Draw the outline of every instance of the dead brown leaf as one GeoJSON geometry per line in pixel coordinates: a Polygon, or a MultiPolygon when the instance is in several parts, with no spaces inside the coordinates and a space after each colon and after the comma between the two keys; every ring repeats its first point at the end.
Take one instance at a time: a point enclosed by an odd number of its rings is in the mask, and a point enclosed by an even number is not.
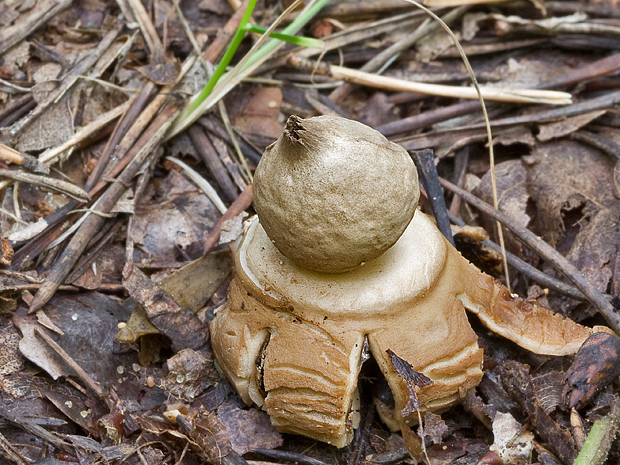
{"type": "Polygon", "coordinates": [[[231,256],[226,252],[211,253],[196,260],[176,271],[162,281],[159,285],[163,290],[171,294],[179,305],[186,307],[195,312],[203,308],[211,296],[224,281],[230,273],[232,268],[231,256]]]}
{"type": "MultiPolygon", "coordinates": [[[[16,149],[23,152],[36,151],[59,145],[64,142],[74,134],[73,120],[70,108],[70,100],[67,95],[58,102],[54,104],[30,125],[21,131],[15,145],[16,149]]],[[[41,96],[35,99],[42,101],[46,98],[49,93],[46,89],[41,96]]],[[[49,81],[41,84],[46,86],[50,84],[49,81]]],[[[37,95],[34,91],[32,95],[37,95]]]]}
{"type": "Polygon", "coordinates": [[[171,395],[183,400],[192,401],[198,396],[208,387],[214,384],[220,380],[220,376],[215,368],[213,359],[207,359],[197,352],[191,349],[183,349],[172,357],[167,360],[168,374],[161,382],[161,387],[171,395]]]}
{"type": "Polygon", "coordinates": [[[540,436],[564,463],[572,463],[577,455],[574,439],[571,434],[544,411],[535,393],[530,375],[528,366],[512,360],[506,360],[499,369],[502,376],[502,382],[506,390],[510,395],[527,413],[540,436]]]}
{"type": "Polygon", "coordinates": [[[580,129],[594,120],[607,112],[607,110],[601,110],[599,111],[591,112],[568,118],[555,122],[538,125],[540,131],[536,138],[543,142],[570,134],[580,129]]]}
{"type": "Polygon", "coordinates": [[[18,397],[19,393],[15,389],[15,383],[11,380],[11,375],[18,372],[24,368],[24,362],[26,361],[19,350],[19,342],[21,337],[17,329],[13,323],[9,322],[0,328],[0,346],[3,350],[0,350],[0,388],[14,397],[18,397]]]}
{"type": "MultiPolygon", "coordinates": [[[[137,361],[134,356],[115,354],[114,342],[118,321],[128,319],[128,308],[120,301],[112,297],[94,292],[82,294],[78,297],[71,295],[56,295],[45,308],[45,312],[54,325],[61,329],[64,334],[55,338],[60,346],[95,380],[104,385],[110,382],[121,384],[130,376],[132,364],[137,361]]],[[[27,315],[27,308],[22,305],[14,315],[14,322],[23,334],[23,338],[20,342],[20,349],[24,356],[45,370],[55,379],[61,376],[75,376],[73,372],[34,332],[34,327],[38,324],[35,315],[27,315]]]]}
{"type": "Polygon", "coordinates": [[[10,266],[14,251],[9,242],[6,238],[2,237],[0,238],[1,244],[1,248],[0,265],[10,266]]]}
{"type": "Polygon", "coordinates": [[[179,252],[184,252],[191,258],[201,257],[204,240],[219,218],[220,214],[212,203],[189,181],[182,175],[173,170],[169,172],[168,176],[159,182],[148,191],[142,203],[136,207],[136,214],[133,240],[137,244],[142,244],[142,259],[146,264],[152,258],[162,262],[181,261],[186,262],[187,258],[179,252]]]}
{"type": "Polygon", "coordinates": [[[607,333],[595,333],[586,340],[575,357],[575,360],[566,374],[566,382],[562,395],[566,406],[570,407],[583,408],[597,394],[616,379],[620,374],[620,338],[607,333]]]}
{"type": "Polygon", "coordinates": [[[241,455],[256,449],[272,449],[283,445],[283,439],[281,435],[271,423],[270,419],[267,413],[256,409],[242,409],[232,403],[227,403],[217,408],[217,418],[225,428],[233,450],[241,455]]]}
{"type": "Polygon", "coordinates": [[[42,394],[57,408],[68,418],[86,431],[91,435],[97,438],[99,437],[99,432],[96,426],[93,413],[91,409],[87,404],[87,400],[84,396],[80,396],[76,393],[60,392],[48,389],[43,389],[42,394]]]}
{"type": "Polygon", "coordinates": [[[251,92],[250,95],[245,97],[243,104],[234,117],[235,126],[242,132],[251,138],[266,139],[264,138],[276,140],[282,132],[282,126],[278,121],[282,99],[282,93],[278,87],[265,87],[251,92]]]}
{"type": "MultiPolygon", "coordinates": [[[[495,168],[498,204],[499,210],[506,214],[514,221],[522,227],[527,227],[531,219],[527,212],[529,196],[526,181],[527,172],[520,159],[499,163],[495,168]]],[[[491,174],[489,170],[483,177],[474,193],[488,203],[493,204],[491,174]]],[[[504,229],[507,250],[522,258],[524,254],[524,246],[510,233],[504,229]]],[[[483,217],[484,226],[491,236],[493,241],[498,243],[496,222],[489,218],[483,217]]]]}
{"type": "Polygon", "coordinates": [[[214,413],[199,410],[193,421],[194,429],[188,433],[195,446],[194,451],[199,455],[206,459],[213,464],[218,465],[222,462],[222,458],[231,454],[232,448],[230,441],[227,436],[225,427],[221,424],[214,413]]]}
{"type": "Polygon", "coordinates": [[[536,206],[536,227],[540,235],[547,241],[552,244],[570,260],[599,291],[606,292],[611,280],[620,242],[620,232],[617,227],[617,220],[620,216],[620,201],[614,196],[613,171],[615,163],[607,156],[596,150],[571,141],[558,141],[551,144],[537,146],[528,160],[527,171],[527,190],[536,206]]]}
{"type": "Polygon", "coordinates": [[[207,326],[199,320],[195,313],[184,307],[179,306],[174,300],[172,296],[155,285],[149,277],[134,267],[132,273],[124,280],[123,284],[132,297],[143,306],[150,321],[165,335],[171,340],[173,350],[177,352],[187,348],[198,350],[205,347],[209,337],[209,331],[207,326]]]}
{"type": "Polygon", "coordinates": [[[158,84],[163,85],[173,84],[176,80],[181,68],[181,62],[176,58],[175,60],[171,60],[164,64],[150,64],[136,68],[138,71],[148,79],[158,84]]]}

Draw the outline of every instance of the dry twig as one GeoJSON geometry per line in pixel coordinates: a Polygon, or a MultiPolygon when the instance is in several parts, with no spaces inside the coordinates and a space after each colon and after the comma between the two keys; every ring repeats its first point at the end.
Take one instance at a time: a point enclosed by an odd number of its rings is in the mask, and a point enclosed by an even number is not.
{"type": "Polygon", "coordinates": [[[90,201],[90,197],[86,191],[68,182],[51,178],[47,176],[43,176],[11,170],[4,169],[0,169],[0,177],[4,177],[16,181],[28,183],[36,185],[65,194],[79,201],[90,201]]]}

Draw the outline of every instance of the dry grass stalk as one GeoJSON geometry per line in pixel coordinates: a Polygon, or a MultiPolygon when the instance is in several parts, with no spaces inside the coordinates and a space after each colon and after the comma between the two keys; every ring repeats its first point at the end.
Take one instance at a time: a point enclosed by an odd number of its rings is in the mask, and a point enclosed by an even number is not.
{"type": "MultiPolygon", "coordinates": [[[[376,75],[340,66],[332,65],[329,68],[331,76],[337,79],[341,79],[351,82],[390,91],[413,92],[447,97],[471,99],[479,99],[475,88],[440,85],[407,81],[402,79],[376,75]]],[[[572,103],[571,95],[565,92],[529,89],[512,89],[492,88],[480,86],[482,97],[486,100],[520,103],[529,103],[563,105],[572,103]]]]}
{"type": "Polygon", "coordinates": [[[423,3],[429,8],[436,7],[454,7],[467,5],[471,5],[491,3],[496,3],[505,2],[511,0],[427,0],[423,3]]]}
{"type": "Polygon", "coordinates": [[[227,208],[220,198],[215,189],[210,185],[208,181],[185,163],[175,157],[169,156],[165,158],[181,167],[190,179],[196,184],[215,206],[222,215],[227,212],[227,208]]]}
{"type": "MultiPolygon", "coordinates": [[[[370,73],[379,72],[387,66],[404,51],[410,48],[421,39],[438,30],[442,26],[428,18],[427,20],[402,39],[397,41],[385,50],[379,53],[373,58],[361,67],[360,71],[370,73]]],[[[329,96],[331,100],[337,103],[343,100],[354,88],[351,83],[348,83],[335,89],[329,96]]],[[[466,11],[466,7],[453,9],[443,16],[443,21],[448,25],[463,15],[466,11]]]]}
{"type": "Polygon", "coordinates": [[[141,31],[151,53],[151,63],[163,63],[164,59],[164,50],[163,45],[151,20],[150,17],[142,3],[138,0],[128,0],[128,6],[132,9],[141,31]]]}
{"type": "MultiPolygon", "coordinates": [[[[131,181],[158,145],[179,111],[179,101],[169,101],[157,116],[135,145],[138,150],[114,183],[103,194],[93,206],[98,212],[105,214],[109,213],[126,189],[126,185],[131,181]]],[[[87,216],[67,246],[61,257],[49,271],[48,279],[39,289],[30,306],[31,313],[40,309],[54,294],[58,287],[62,283],[84,251],[90,241],[92,234],[99,229],[105,218],[96,214],[87,216]]]]}
{"type": "MultiPolygon", "coordinates": [[[[211,93],[191,114],[187,115],[183,112],[179,118],[171,128],[165,139],[168,140],[186,129],[211,108],[246,77],[250,76],[259,66],[272,56],[275,51],[284,44],[279,42],[259,59],[253,63],[247,65],[250,59],[269,38],[269,36],[286,16],[300,4],[296,1],[278,17],[244,57],[227,75],[223,76],[213,89],[211,93]]],[[[186,107],[187,109],[193,102],[194,98],[190,99],[186,107]]]]}

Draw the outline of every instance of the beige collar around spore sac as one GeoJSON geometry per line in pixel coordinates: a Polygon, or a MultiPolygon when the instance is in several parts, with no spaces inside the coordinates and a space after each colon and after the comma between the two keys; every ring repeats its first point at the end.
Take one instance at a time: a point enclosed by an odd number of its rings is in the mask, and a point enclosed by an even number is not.
{"type": "Polygon", "coordinates": [[[360,266],[354,270],[343,273],[317,273],[299,266],[281,254],[266,234],[257,217],[250,219],[246,232],[238,245],[238,250],[235,254],[237,273],[246,288],[252,292],[257,299],[272,307],[293,307],[296,313],[312,320],[326,316],[331,318],[351,320],[377,319],[377,315],[387,315],[410,310],[412,303],[432,286],[445,264],[447,247],[441,235],[428,216],[418,211],[405,232],[393,247],[381,256],[360,266]]]}

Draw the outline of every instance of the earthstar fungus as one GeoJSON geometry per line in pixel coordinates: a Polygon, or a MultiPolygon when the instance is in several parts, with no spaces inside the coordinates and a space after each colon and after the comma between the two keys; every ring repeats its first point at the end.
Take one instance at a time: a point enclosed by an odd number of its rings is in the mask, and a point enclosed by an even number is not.
{"type": "Polygon", "coordinates": [[[418,419],[415,414],[400,418],[409,398],[408,387],[391,364],[388,348],[434,382],[416,391],[422,411],[443,410],[459,402],[459,388],[473,389],[481,380],[483,354],[464,310],[474,312],[489,329],[538,354],[561,355],[573,354],[591,333],[608,328],[588,328],[510,294],[504,286],[469,263],[444,238],[429,217],[416,210],[419,193],[415,166],[406,151],[365,125],[341,118],[325,116],[303,120],[292,115],[281,138],[266,149],[255,176],[255,205],[258,215],[250,220],[234,251],[236,270],[229,289],[228,305],[217,313],[211,324],[212,345],[222,369],[246,403],[264,408],[279,431],[305,435],[341,447],[350,443],[355,425],[355,395],[365,337],[395,399],[393,418],[384,418],[390,426],[418,419]]]}

